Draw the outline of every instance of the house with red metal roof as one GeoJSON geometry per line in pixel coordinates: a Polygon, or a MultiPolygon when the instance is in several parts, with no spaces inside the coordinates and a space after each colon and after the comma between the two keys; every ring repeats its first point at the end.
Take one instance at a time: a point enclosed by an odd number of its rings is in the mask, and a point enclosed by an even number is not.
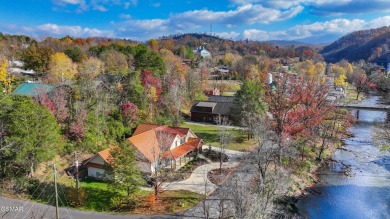
{"type": "MultiPolygon", "coordinates": [[[[140,124],[136,129],[132,137],[127,139],[136,150],[136,156],[139,161],[137,164],[141,172],[146,173],[153,173],[157,169],[157,166],[175,170],[179,168],[197,156],[197,153],[201,152],[204,142],[199,138],[188,128],[170,127],[165,125],[161,126],[153,124],[140,124]]],[[[84,164],[87,168],[87,172],[89,177],[99,178],[106,177],[105,172],[105,166],[110,165],[113,159],[110,153],[110,147],[104,150],[99,152],[93,156],[84,164]]]]}
{"type": "Polygon", "coordinates": [[[159,167],[163,166],[163,167],[175,170],[194,158],[200,152],[202,147],[204,144],[203,140],[199,138],[188,128],[172,127],[165,125],[161,126],[153,124],[140,124],[135,131],[132,137],[128,138],[128,141],[135,147],[137,151],[136,155],[142,164],[140,166],[142,172],[154,172],[159,167]]]}

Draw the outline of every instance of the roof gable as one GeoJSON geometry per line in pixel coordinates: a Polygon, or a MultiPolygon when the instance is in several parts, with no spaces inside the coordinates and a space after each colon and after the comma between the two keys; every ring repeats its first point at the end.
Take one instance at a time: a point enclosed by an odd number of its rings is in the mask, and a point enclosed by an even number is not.
{"type": "Polygon", "coordinates": [[[134,133],[133,132],[133,136],[136,135],[140,134],[142,133],[153,129],[159,127],[158,125],[152,124],[148,124],[142,123],[144,124],[139,124],[136,129],[134,133]]]}
{"type": "Polygon", "coordinates": [[[99,152],[92,157],[86,162],[85,163],[85,164],[91,162],[92,164],[91,160],[92,162],[96,157],[100,157],[105,163],[110,165],[112,163],[113,159],[112,155],[110,153],[111,148],[108,148],[104,150],[99,152]]]}
{"type": "Polygon", "coordinates": [[[143,154],[145,158],[146,158],[152,163],[161,158],[162,154],[165,151],[169,150],[174,141],[176,137],[182,138],[188,135],[189,128],[171,127],[165,125],[161,126],[150,124],[140,124],[135,131],[133,136],[128,139],[137,150],[143,154]]]}

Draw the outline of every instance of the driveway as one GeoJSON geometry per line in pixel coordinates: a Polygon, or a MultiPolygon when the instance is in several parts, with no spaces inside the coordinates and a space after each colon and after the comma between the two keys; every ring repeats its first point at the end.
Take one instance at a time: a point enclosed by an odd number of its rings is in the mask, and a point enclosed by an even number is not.
{"type": "MultiPolygon", "coordinates": [[[[211,163],[200,166],[195,169],[188,179],[181,181],[171,182],[161,184],[161,188],[165,190],[180,190],[180,189],[208,195],[214,192],[218,187],[218,186],[209,181],[207,175],[208,172],[214,169],[218,169],[220,164],[216,162],[211,163]]],[[[242,157],[248,154],[248,152],[242,152],[231,150],[225,150],[225,154],[229,157],[228,161],[223,163],[222,168],[233,168],[238,166],[242,157]]],[[[216,151],[221,151],[221,149],[217,147],[210,147],[216,151]]],[[[208,148],[208,145],[203,147],[208,148]]]]}

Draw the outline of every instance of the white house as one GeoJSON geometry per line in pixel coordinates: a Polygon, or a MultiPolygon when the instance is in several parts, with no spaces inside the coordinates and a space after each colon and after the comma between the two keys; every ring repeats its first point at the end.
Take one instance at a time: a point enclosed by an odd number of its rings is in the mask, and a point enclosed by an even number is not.
{"type": "Polygon", "coordinates": [[[152,124],[139,124],[132,137],[127,140],[137,149],[137,156],[143,164],[141,171],[144,172],[150,172],[154,173],[157,165],[158,164],[169,167],[173,169],[176,169],[191,159],[191,152],[197,152],[204,145],[203,141],[194,134],[190,129],[186,128],[164,126],[160,126],[152,124]]]}
{"type": "Polygon", "coordinates": [[[211,53],[203,47],[199,47],[195,50],[193,51],[198,54],[202,57],[205,58],[209,58],[211,57],[211,53]]]}
{"type": "Polygon", "coordinates": [[[84,164],[87,166],[88,175],[89,177],[100,178],[104,176],[105,174],[105,166],[110,164],[112,157],[110,153],[110,148],[104,150],[99,152],[84,164]]]}

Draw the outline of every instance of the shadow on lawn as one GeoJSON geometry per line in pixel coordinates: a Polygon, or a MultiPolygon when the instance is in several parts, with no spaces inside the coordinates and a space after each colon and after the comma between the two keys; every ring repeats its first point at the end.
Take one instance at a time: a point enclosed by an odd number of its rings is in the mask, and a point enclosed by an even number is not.
{"type": "MultiPolygon", "coordinates": [[[[80,194],[84,193],[85,197],[80,206],[83,209],[99,211],[108,211],[113,209],[112,204],[112,198],[122,198],[126,196],[118,190],[112,188],[105,183],[87,179],[89,180],[82,180],[79,185],[80,185],[80,194]]],[[[36,180],[30,180],[29,185],[28,191],[31,196],[31,198],[40,202],[51,205],[55,206],[55,200],[54,196],[55,192],[54,187],[54,183],[52,182],[41,183],[36,180]]],[[[78,194],[74,192],[76,191],[74,187],[68,186],[58,183],[57,185],[57,189],[59,197],[59,206],[66,207],[75,207],[76,194],[78,194]]]]}
{"type": "Polygon", "coordinates": [[[83,207],[87,209],[93,209],[97,211],[108,211],[112,209],[112,204],[111,206],[112,200],[110,199],[120,197],[125,197],[119,192],[114,190],[109,187],[105,188],[94,187],[88,185],[93,185],[99,183],[94,181],[88,180],[85,181],[84,180],[82,186],[87,195],[87,198],[85,203],[83,207]]]}

